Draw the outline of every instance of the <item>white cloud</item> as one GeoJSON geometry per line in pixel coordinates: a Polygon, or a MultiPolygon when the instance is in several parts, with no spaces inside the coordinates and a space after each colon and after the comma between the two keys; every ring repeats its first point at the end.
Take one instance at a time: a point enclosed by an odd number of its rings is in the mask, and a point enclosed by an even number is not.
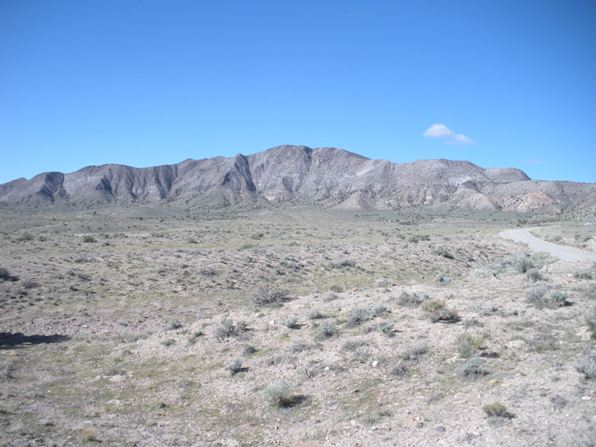
{"type": "Polygon", "coordinates": [[[456,134],[451,140],[451,142],[455,144],[472,144],[476,141],[462,134],[456,134]]]}
{"type": "Polygon", "coordinates": [[[437,138],[450,137],[456,134],[445,125],[441,123],[431,125],[424,133],[424,136],[428,138],[437,138]]]}
{"type": "Polygon", "coordinates": [[[438,138],[442,139],[445,143],[450,144],[466,145],[476,143],[473,139],[467,136],[462,134],[458,134],[444,124],[440,123],[435,123],[430,126],[424,133],[425,138],[438,138]]]}

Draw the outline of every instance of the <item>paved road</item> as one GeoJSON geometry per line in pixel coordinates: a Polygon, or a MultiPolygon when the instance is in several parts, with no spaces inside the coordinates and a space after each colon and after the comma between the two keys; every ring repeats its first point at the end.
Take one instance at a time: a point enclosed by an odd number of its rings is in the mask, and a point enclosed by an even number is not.
{"type": "Polygon", "coordinates": [[[578,262],[583,261],[592,261],[596,262],[596,254],[588,251],[573,247],[561,245],[546,241],[536,237],[529,232],[535,228],[528,229],[512,229],[503,231],[498,235],[503,238],[522,243],[527,244],[530,249],[539,252],[545,252],[564,261],[578,262]]]}

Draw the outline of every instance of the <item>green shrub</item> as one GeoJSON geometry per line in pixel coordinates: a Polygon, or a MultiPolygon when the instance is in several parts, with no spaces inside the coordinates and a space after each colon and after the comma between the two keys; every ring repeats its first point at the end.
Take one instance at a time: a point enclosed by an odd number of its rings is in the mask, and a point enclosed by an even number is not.
{"type": "Polygon", "coordinates": [[[243,369],[242,365],[242,361],[239,359],[235,359],[226,366],[226,370],[228,370],[232,376],[242,371],[243,369]]]}
{"type": "Polygon", "coordinates": [[[337,334],[337,328],[334,322],[329,320],[327,320],[322,322],[318,329],[318,338],[320,339],[324,339],[329,338],[337,334]]]}
{"type": "Polygon", "coordinates": [[[285,318],[282,322],[283,325],[290,329],[298,329],[302,326],[299,323],[297,316],[291,315],[285,318]]]}
{"type": "Polygon", "coordinates": [[[292,394],[292,388],[286,381],[280,380],[275,382],[266,388],[265,394],[268,401],[273,406],[282,408],[292,406],[294,400],[292,394]]]}
{"type": "Polygon", "coordinates": [[[350,311],[347,318],[347,325],[352,327],[357,326],[371,319],[371,314],[369,310],[365,308],[355,308],[350,311]]]}
{"type": "Polygon", "coordinates": [[[468,333],[464,333],[457,336],[455,344],[459,355],[463,358],[469,358],[475,355],[479,350],[485,346],[485,338],[481,335],[472,334],[468,333]]]}
{"type": "Polygon", "coordinates": [[[458,371],[461,376],[464,377],[473,379],[489,374],[489,371],[484,367],[484,363],[480,358],[474,357],[467,360],[460,366],[458,371]]]}
{"type": "Polygon", "coordinates": [[[386,335],[391,337],[394,336],[395,332],[394,328],[393,323],[385,321],[380,323],[378,327],[381,332],[386,335]]]}

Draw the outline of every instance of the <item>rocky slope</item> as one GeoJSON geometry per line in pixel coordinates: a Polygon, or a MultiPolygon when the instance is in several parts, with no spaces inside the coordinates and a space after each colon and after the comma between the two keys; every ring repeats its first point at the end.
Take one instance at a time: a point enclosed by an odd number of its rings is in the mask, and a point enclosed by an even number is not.
{"type": "Polygon", "coordinates": [[[566,182],[532,181],[523,171],[513,168],[482,168],[468,161],[424,160],[408,163],[394,163],[383,160],[374,160],[336,148],[310,148],[303,146],[279,146],[256,154],[183,161],[179,164],[142,168],[111,164],[87,167],[75,172],[66,174],[54,172],[40,174],[29,180],[21,178],[0,186],[0,203],[27,205],[69,205],[83,207],[107,205],[160,204],[172,203],[190,206],[223,206],[243,202],[276,202],[311,203],[327,207],[358,209],[384,209],[426,205],[436,207],[515,211],[559,211],[570,208],[594,208],[596,203],[596,185],[566,182]]]}

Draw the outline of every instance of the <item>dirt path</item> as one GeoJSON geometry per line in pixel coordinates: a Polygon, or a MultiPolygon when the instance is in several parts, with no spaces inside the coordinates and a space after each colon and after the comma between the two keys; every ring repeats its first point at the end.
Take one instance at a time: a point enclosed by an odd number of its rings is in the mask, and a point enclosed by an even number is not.
{"type": "Polygon", "coordinates": [[[536,237],[530,232],[536,228],[530,228],[528,229],[511,229],[500,232],[499,235],[502,238],[511,240],[515,242],[526,244],[532,250],[540,252],[545,252],[564,261],[576,262],[587,261],[592,261],[596,262],[596,254],[575,247],[565,246],[546,241],[536,237]]]}

